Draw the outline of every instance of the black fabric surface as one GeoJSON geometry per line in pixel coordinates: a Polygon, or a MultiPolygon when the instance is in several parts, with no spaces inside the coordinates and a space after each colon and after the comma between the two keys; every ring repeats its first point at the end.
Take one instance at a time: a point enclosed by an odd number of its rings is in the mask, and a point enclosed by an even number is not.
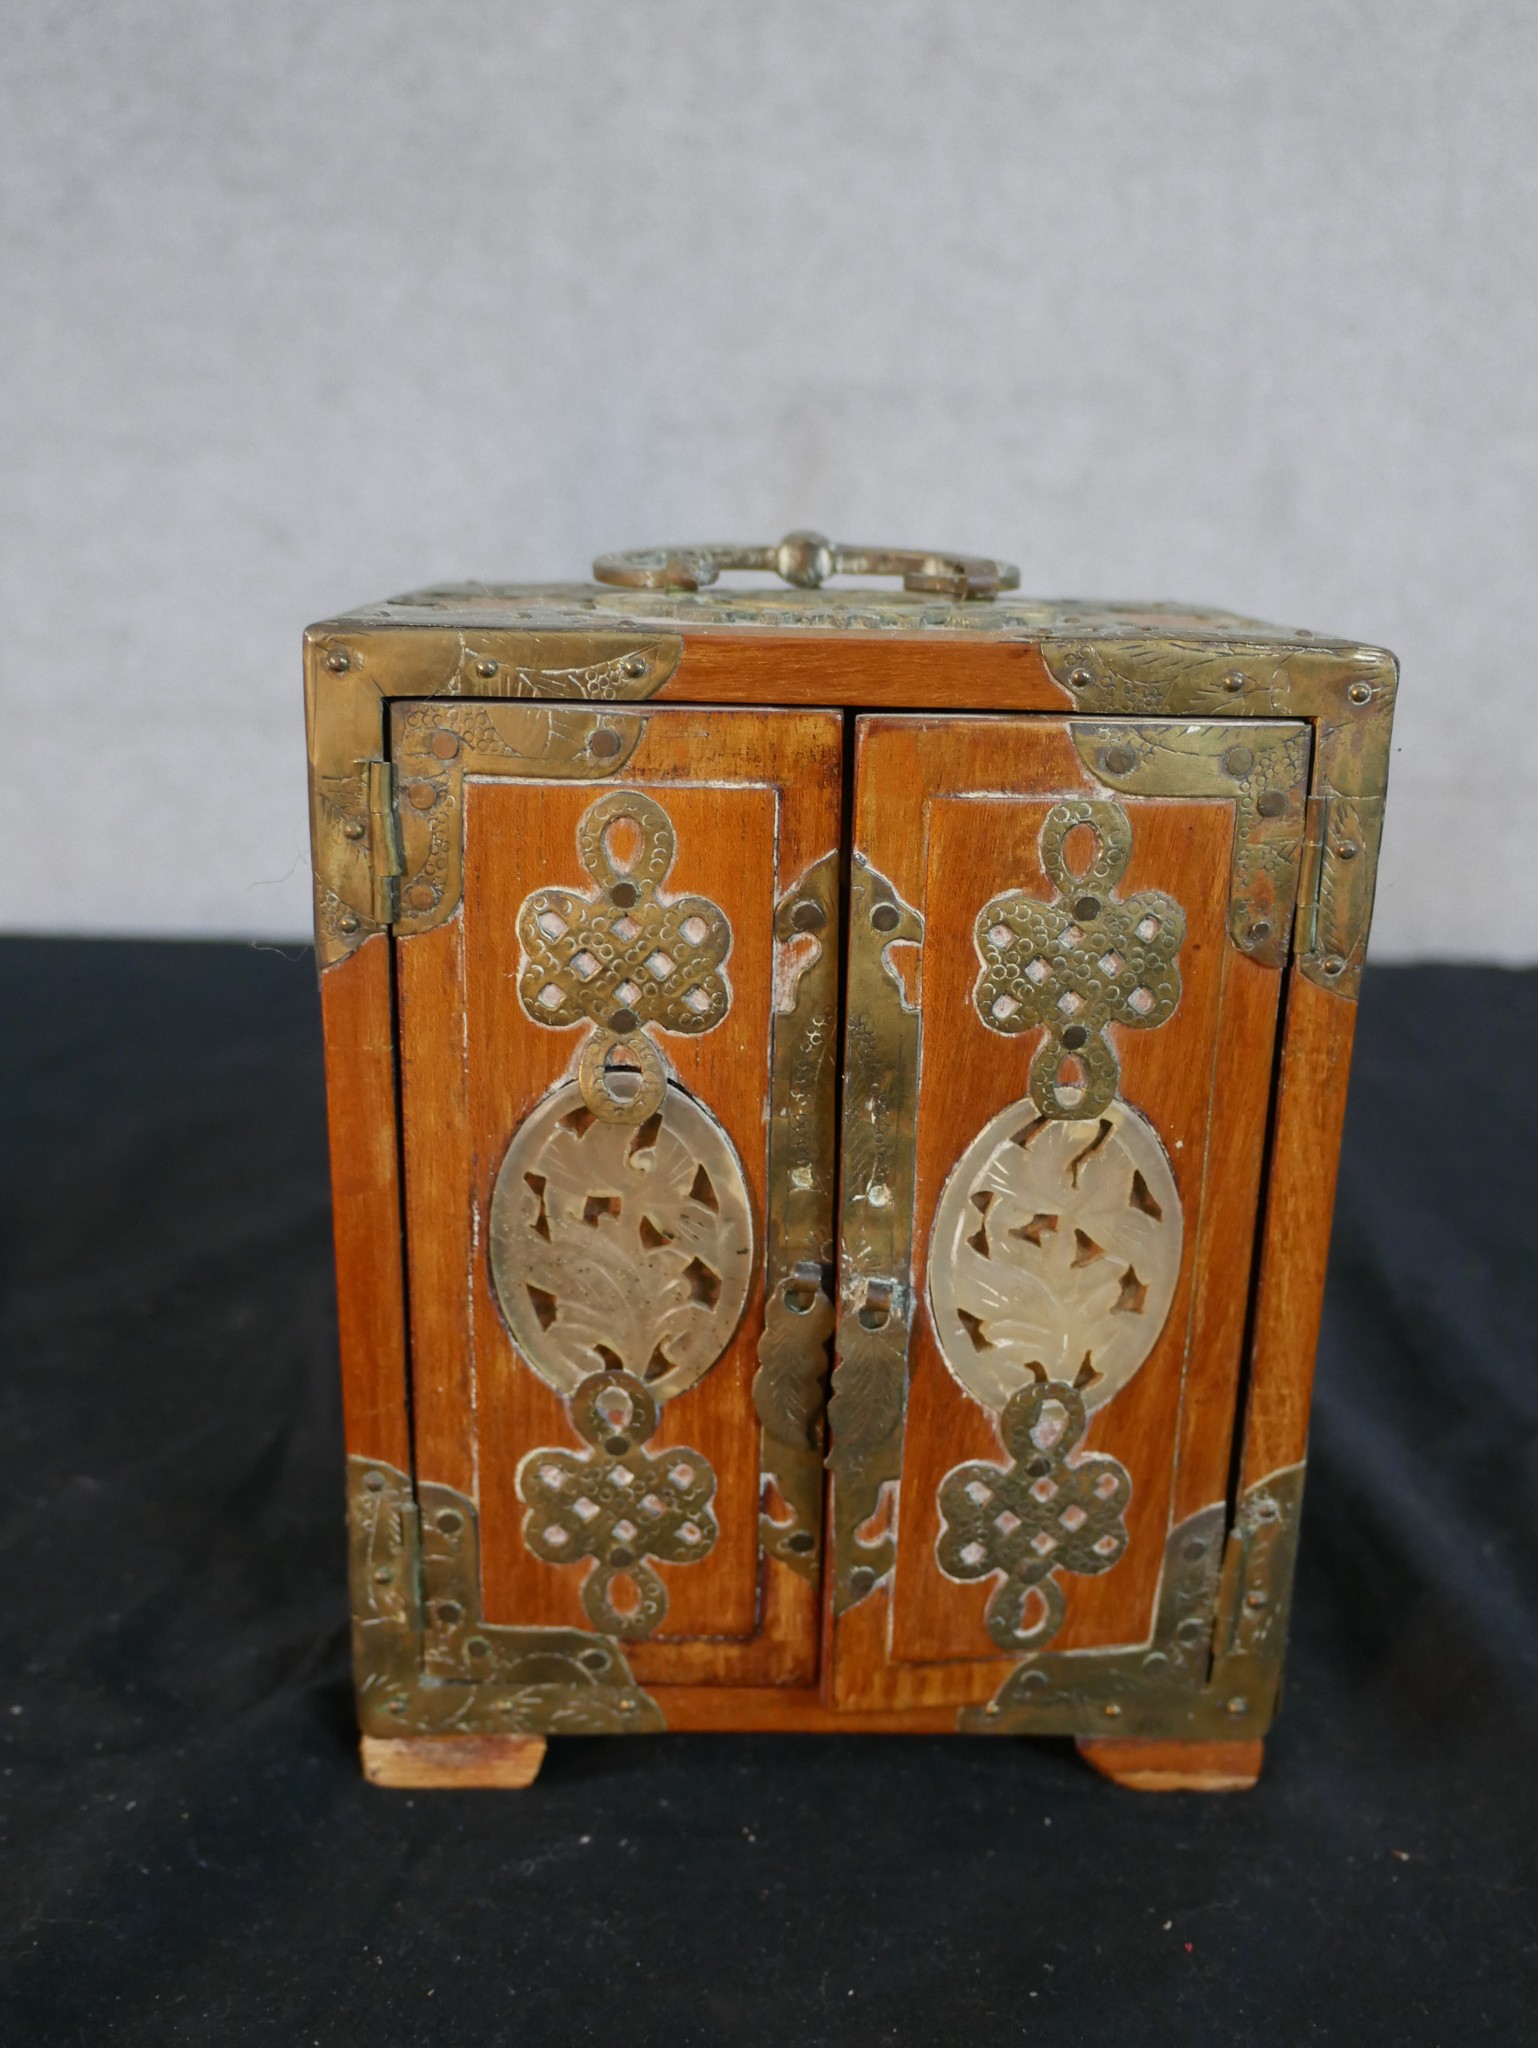
{"type": "Polygon", "coordinates": [[[1538,1041],[1538,975],[1455,969],[1375,970],[1365,994],[1319,1382],[1287,1701],[1259,1788],[1239,1797],[1138,1797],[1098,1781],[1063,1743],[912,1738],[701,1737],[556,1742],[536,1787],[525,1793],[381,1793],[359,1779],[347,1671],[340,1449],[317,1018],[310,959],[222,946],[10,941],[4,947],[4,1230],[1,1748],[4,1874],[0,2039],[9,2042],[903,2043],[1520,2042],[1538,2039],[1538,1792],[1538,1501],[1533,1060],[1538,1041]]]}

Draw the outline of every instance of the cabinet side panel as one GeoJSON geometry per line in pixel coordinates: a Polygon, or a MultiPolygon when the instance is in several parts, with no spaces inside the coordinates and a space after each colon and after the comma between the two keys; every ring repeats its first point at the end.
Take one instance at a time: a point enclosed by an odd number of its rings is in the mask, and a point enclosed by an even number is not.
{"type": "Polygon", "coordinates": [[[1244,1435],[1240,1490],[1304,1459],[1356,1012],[1355,1003],[1321,989],[1295,971],[1289,986],[1244,1435]]]}
{"type": "Polygon", "coordinates": [[[410,1470],[411,1459],[407,1396],[395,1067],[388,939],[381,934],[329,968],[321,979],[345,1437],[348,1453],[410,1470]]]}

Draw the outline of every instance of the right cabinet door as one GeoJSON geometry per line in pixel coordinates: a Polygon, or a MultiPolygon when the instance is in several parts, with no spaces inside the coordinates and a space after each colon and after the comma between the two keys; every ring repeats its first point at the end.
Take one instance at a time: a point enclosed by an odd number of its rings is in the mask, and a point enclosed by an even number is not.
{"type": "Polygon", "coordinates": [[[859,720],[852,843],[842,1175],[841,1309],[832,1397],[834,1698],[846,1710],[955,1706],[982,1716],[1036,1701],[1046,1724],[1087,1733],[1128,1688],[1195,1688],[1204,1683],[1222,1560],[1282,976],[1290,939],[1308,782],[1309,728],[1297,722],[875,716],[859,720]]]}

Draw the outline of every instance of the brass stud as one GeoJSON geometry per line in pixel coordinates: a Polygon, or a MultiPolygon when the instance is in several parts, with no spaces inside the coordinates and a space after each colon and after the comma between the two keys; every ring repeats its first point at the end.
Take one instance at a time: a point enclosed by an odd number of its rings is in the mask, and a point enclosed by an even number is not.
{"type": "Polygon", "coordinates": [[[1264,1592],[1257,1589],[1245,1594],[1245,1605],[1252,1610],[1260,1610],[1268,1605],[1268,1597],[1264,1592]]]}
{"type": "Polygon", "coordinates": [[[437,901],[437,890],[429,883],[416,883],[406,893],[406,901],[411,908],[420,911],[431,910],[437,901]]]}
{"type": "Polygon", "coordinates": [[[635,1711],[639,1702],[634,1698],[629,1696],[620,1697],[618,1704],[621,1711],[627,1713],[635,1711]]]}
{"type": "Polygon", "coordinates": [[[1286,811],[1287,801],[1285,794],[1278,790],[1266,790],[1257,798],[1256,808],[1259,815],[1269,818],[1278,817],[1286,811]]]}
{"type": "Polygon", "coordinates": [[[1236,1718],[1241,1717],[1248,1712],[1249,1704],[1246,1698],[1242,1696],[1234,1696],[1227,1700],[1225,1706],[1228,1714],[1236,1718]]]}
{"type": "Polygon", "coordinates": [[[1336,849],[1337,858],[1343,861],[1350,861],[1357,857],[1359,850],[1358,844],[1354,841],[1348,839],[1340,842],[1336,849]]]}
{"type": "Polygon", "coordinates": [[[1345,969],[1346,962],[1341,956],[1332,954],[1323,958],[1320,964],[1321,970],[1325,975],[1333,978],[1340,975],[1345,969]]]}
{"type": "Polygon", "coordinates": [[[1105,749],[1101,757],[1103,768],[1112,775],[1123,776],[1131,774],[1136,766],[1136,756],[1130,748],[1117,746],[1105,749]]]}
{"type": "Polygon", "coordinates": [[[790,922],[795,930],[806,932],[821,930],[826,925],[826,914],[821,905],[811,899],[804,899],[793,906],[790,922]]]}
{"type": "Polygon", "coordinates": [[[1075,917],[1082,922],[1092,921],[1100,915],[1101,901],[1093,895],[1085,895],[1076,900],[1073,907],[1075,917]]]}
{"type": "Polygon", "coordinates": [[[622,741],[619,733],[610,728],[602,727],[593,732],[589,740],[589,750],[597,759],[611,759],[621,751],[622,741]]]}
{"type": "Polygon", "coordinates": [[[377,1471],[369,1471],[364,1477],[364,1487],[371,1492],[378,1492],[384,1490],[385,1482],[384,1475],[377,1471]]]}
{"type": "Polygon", "coordinates": [[[456,1534],[463,1525],[463,1516],[457,1509],[444,1509],[437,1515],[437,1527],[446,1534],[456,1534]]]}
{"type": "Polygon", "coordinates": [[[1370,702],[1373,694],[1371,685],[1362,680],[1351,684],[1347,691],[1348,698],[1353,705],[1362,706],[1370,702]]]}
{"type": "Polygon", "coordinates": [[[997,1717],[1001,1711],[1000,1703],[996,1700],[989,1700],[984,1708],[984,1714],[989,1717],[997,1717]]]}
{"type": "Polygon", "coordinates": [[[460,741],[454,733],[441,729],[434,733],[429,744],[432,753],[438,758],[445,760],[453,759],[460,752],[460,741]]]}
{"type": "Polygon", "coordinates": [[[350,840],[355,841],[360,840],[366,836],[366,825],[360,821],[350,820],[344,826],[344,836],[350,840]]]}
{"type": "Polygon", "coordinates": [[[880,903],[871,910],[870,919],[873,928],[879,931],[888,932],[896,929],[900,922],[900,912],[893,903],[880,903]]]}
{"type": "Polygon", "coordinates": [[[648,665],[646,658],[637,652],[627,657],[623,665],[625,674],[633,678],[640,678],[646,674],[648,665]]]}
{"type": "Polygon", "coordinates": [[[638,886],[632,881],[622,880],[612,885],[609,892],[611,902],[621,908],[630,908],[638,901],[640,892],[638,886]]]}
{"type": "Polygon", "coordinates": [[[438,791],[432,782],[422,781],[411,785],[408,791],[408,800],[411,806],[419,810],[425,810],[431,808],[437,800],[438,791]]]}
{"type": "Polygon", "coordinates": [[[609,1028],[616,1036],[624,1036],[635,1032],[638,1028],[639,1021],[635,1012],[628,1008],[620,1008],[610,1017],[609,1028]]]}
{"type": "Polygon", "coordinates": [[[356,933],[360,928],[360,919],[355,915],[349,914],[338,918],[338,929],[343,933],[349,935],[356,933]]]}
{"type": "Polygon", "coordinates": [[[344,651],[338,650],[331,653],[327,658],[326,666],[332,673],[339,673],[346,672],[350,666],[350,656],[344,651]]]}
{"type": "Polygon", "coordinates": [[[476,671],[479,676],[485,679],[495,678],[499,670],[499,664],[495,659],[483,658],[476,663],[476,671]]]}
{"type": "Polygon", "coordinates": [[[374,1578],[377,1583],[384,1584],[393,1583],[394,1573],[392,1568],[388,1566],[381,1566],[374,1572],[374,1578]]]}
{"type": "Polygon", "coordinates": [[[1266,920],[1258,920],[1249,926],[1246,935],[1247,943],[1253,947],[1262,945],[1272,936],[1272,926],[1266,920]]]}
{"type": "Polygon", "coordinates": [[[1087,1029],[1081,1025],[1070,1025],[1061,1032],[1061,1043],[1067,1050],[1076,1051],[1084,1046],[1088,1039],[1087,1029]]]}
{"type": "Polygon", "coordinates": [[[1094,680],[1093,673],[1088,669],[1081,666],[1071,671],[1067,679],[1070,687],[1077,690],[1082,690],[1090,686],[1094,680]]]}
{"type": "Polygon", "coordinates": [[[457,1625],[462,1618],[462,1609],[458,1601],[446,1600],[437,1604],[436,1617],[439,1625],[446,1628],[451,1628],[457,1625]]]}
{"type": "Polygon", "coordinates": [[[1244,673],[1239,671],[1231,671],[1223,676],[1223,686],[1226,690],[1237,693],[1247,687],[1248,679],[1244,673]]]}
{"type": "Polygon", "coordinates": [[[471,1656],[479,1658],[490,1654],[490,1645],[484,1637],[476,1636],[468,1639],[465,1645],[466,1650],[471,1656]]]}
{"type": "Polygon", "coordinates": [[[1106,1718],[1119,1718],[1123,1710],[1120,1704],[1114,1701],[1106,1703],[1103,1709],[1106,1718]]]}
{"type": "Polygon", "coordinates": [[[1241,779],[1250,773],[1254,765],[1254,754],[1250,748],[1241,745],[1231,747],[1223,754],[1221,764],[1225,772],[1234,779],[1241,779]]]}

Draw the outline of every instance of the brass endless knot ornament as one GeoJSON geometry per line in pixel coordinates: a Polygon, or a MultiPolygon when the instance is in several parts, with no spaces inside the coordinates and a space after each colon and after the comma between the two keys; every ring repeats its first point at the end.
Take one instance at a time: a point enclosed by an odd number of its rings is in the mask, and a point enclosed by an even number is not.
{"type": "Polygon", "coordinates": [[[1131,1495],[1131,1477],[1116,1459],[1100,1454],[1072,1455],[1086,1428],[1085,1402],[1073,1385],[1052,1381],[1023,1387],[1006,1404],[999,1424],[1011,1465],[977,1461],[959,1465],[946,1475],[937,1495],[942,1524],[936,1552],[942,1571],[961,1582],[1002,1575],[984,1613],[989,1633],[1001,1649],[1021,1651],[1039,1649],[1060,1627],[1066,1599],[1055,1573],[1095,1575],[1118,1562],[1129,1540],[1123,1515],[1131,1495]]]}
{"type": "Polygon", "coordinates": [[[1083,1119],[1098,1116],[1119,1091],[1120,1061],[1104,1033],[1110,1023],[1133,1029],[1160,1026],[1180,1002],[1181,981],[1176,958],[1185,934],[1185,913],[1170,895],[1152,889],[1121,900],[1112,894],[1130,859],[1132,836],[1127,812],[1116,802],[1076,799],[1054,806],[1039,835],[1042,866],[1057,893],[1050,903],[1010,890],[986,904],[977,917],[974,938],[983,965],[972,999],[987,1028],[1010,1036],[1045,1025],[1049,1035],[1032,1062],[1029,1094],[1043,1116],[1083,1119]],[[1078,826],[1090,827],[1097,842],[1095,856],[1082,874],[1070,871],[1064,854],[1067,837],[1078,826]],[[1061,1079],[1067,1060],[1076,1060],[1084,1079],[1071,1087],[1061,1079]]]}
{"type": "Polygon", "coordinates": [[[535,1556],[556,1565],[595,1561],[582,1586],[582,1607],[596,1631],[630,1640],[651,1634],[663,1619],[668,1604],[665,1587],[647,1559],[682,1565],[707,1556],[719,1532],[710,1507],[717,1480],[707,1460],[695,1450],[670,1445],[654,1455],[642,1448],[657,1426],[658,1402],[634,1374],[605,1370],[584,1380],[570,1400],[572,1421],[591,1449],[581,1453],[553,1447],[531,1451],[520,1464],[517,1488],[528,1509],[523,1526],[524,1543],[535,1556]],[[618,1580],[629,1581],[634,1604],[617,1607],[612,1594],[618,1580]]]}
{"type": "Polygon", "coordinates": [[[541,888],[527,896],[518,915],[518,931],[524,954],[518,994],[528,1016],[541,1025],[565,1029],[585,1023],[596,1027],[579,1060],[578,1085],[591,1112],[609,1121],[640,1124],[656,1110],[666,1081],[663,1062],[646,1028],[696,1036],[720,1023],[730,1009],[730,989],[721,968],[732,944],[729,922],[717,904],[698,896],[664,897],[660,890],[677,857],[674,824],[657,801],[632,789],[607,793],[582,817],[577,850],[595,888],[586,895],[562,888],[541,888]],[[610,849],[616,828],[628,823],[639,834],[639,850],[627,866],[610,849]]]}

